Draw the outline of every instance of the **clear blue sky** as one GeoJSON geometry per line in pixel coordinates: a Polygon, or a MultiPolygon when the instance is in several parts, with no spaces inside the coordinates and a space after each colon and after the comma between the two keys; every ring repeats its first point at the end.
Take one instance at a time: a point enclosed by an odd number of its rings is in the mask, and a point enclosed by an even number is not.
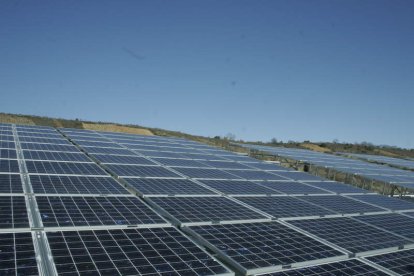
{"type": "Polygon", "coordinates": [[[377,0],[281,1],[274,0],[224,1],[0,1],[0,111],[58,117],[131,123],[211,136],[233,133],[240,139],[269,141],[272,137],[284,140],[342,141],[355,142],[365,141],[414,148],[414,1],[377,0]]]}

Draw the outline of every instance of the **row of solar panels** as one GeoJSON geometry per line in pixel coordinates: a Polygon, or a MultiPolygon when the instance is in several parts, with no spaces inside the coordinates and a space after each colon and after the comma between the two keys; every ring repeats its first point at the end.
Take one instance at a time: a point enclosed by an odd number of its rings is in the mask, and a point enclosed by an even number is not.
{"type": "Polygon", "coordinates": [[[403,168],[414,169],[414,160],[403,159],[384,156],[376,155],[364,154],[360,154],[341,152],[343,153],[337,153],[346,156],[355,157],[364,160],[390,165],[403,168]]]}
{"type": "Polygon", "coordinates": [[[348,173],[361,176],[374,181],[379,181],[392,184],[411,189],[414,189],[414,172],[412,171],[382,165],[345,157],[307,150],[277,147],[263,146],[247,144],[237,144],[237,145],[254,150],[265,152],[272,155],[279,156],[305,162],[322,167],[331,168],[344,173],[348,173]]]}
{"type": "MultiPolygon", "coordinates": [[[[413,205],[406,202],[365,193],[365,191],[336,182],[325,182],[318,179],[304,179],[310,181],[297,181],[293,179],[269,180],[268,175],[281,177],[280,172],[295,173],[283,168],[193,142],[180,139],[73,130],[60,130],[78,145],[83,141],[106,143],[105,147],[81,146],[88,156],[75,147],[71,152],[83,155],[83,161],[57,162],[53,159],[36,163],[25,156],[57,156],[67,151],[55,151],[57,145],[49,141],[65,139],[54,128],[16,127],[14,129],[18,151],[16,162],[21,171],[26,171],[19,180],[14,173],[2,173],[2,198],[9,200],[4,206],[12,208],[5,212],[13,222],[2,229],[0,254],[4,253],[4,262],[0,266],[1,273],[30,275],[38,273],[33,257],[35,253],[30,238],[36,243],[39,234],[45,236],[57,273],[64,275],[78,274],[117,275],[133,274],[150,275],[193,275],[232,274],[229,270],[189,239],[188,235],[218,254],[222,260],[238,271],[251,274],[303,265],[309,266],[338,260],[346,260],[319,266],[323,269],[342,267],[343,272],[351,264],[355,270],[378,270],[367,264],[370,260],[348,260],[355,252],[359,255],[379,254],[375,250],[387,252],[410,247],[412,239],[403,228],[404,223],[412,224],[413,205]],[[122,165],[113,161],[125,156],[146,160],[148,164],[123,162],[135,168],[134,174],[124,177],[110,165],[122,165]],[[29,201],[36,202],[37,211],[42,227],[40,232],[33,230],[33,219],[18,215],[14,225],[13,216],[24,211],[23,205],[29,206],[29,201]],[[22,149],[20,139],[21,132],[30,137],[53,137],[45,143],[36,143],[35,149],[22,149]],[[188,162],[178,167],[174,160],[223,160],[214,167],[188,167],[188,162]],[[110,159],[93,154],[103,148],[122,150],[122,154],[109,153],[110,159]],[[229,161],[234,166],[247,166],[247,169],[229,170],[221,164],[229,161]],[[134,149],[135,144],[162,147],[162,151],[145,148],[134,149]],[[331,231],[312,233],[311,229],[321,226],[325,229],[329,223],[331,231]],[[149,176],[140,172],[155,167],[161,171],[149,176]],[[194,158],[188,158],[169,149],[177,148],[194,158]],[[171,227],[166,219],[183,226],[179,228],[171,227]],[[152,156],[156,154],[169,164],[164,164],[152,156]],[[106,174],[107,170],[116,176],[117,181],[106,174]],[[16,253],[12,254],[10,244],[16,245],[16,253]],[[73,170],[84,165],[88,163],[88,169],[73,170]],[[232,175],[230,179],[220,178],[226,173],[232,175]],[[344,243],[351,240],[360,240],[354,244],[344,243]],[[367,240],[366,247],[360,246],[362,240],[367,240]],[[175,175],[165,177],[165,170],[175,175]],[[378,240],[368,237],[379,234],[378,240]],[[28,225],[32,227],[32,231],[23,229],[28,225]],[[366,231],[351,230],[366,227],[366,231]],[[243,172],[242,176],[233,173],[233,171],[243,172]],[[131,194],[142,195],[141,199],[131,194]],[[389,234],[388,240],[382,237],[389,234]],[[24,195],[18,195],[23,189],[24,195]]],[[[392,270],[391,264],[383,265],[392,270]]],[[[2,129],[13,129],[5,125],[2,129]]]]}

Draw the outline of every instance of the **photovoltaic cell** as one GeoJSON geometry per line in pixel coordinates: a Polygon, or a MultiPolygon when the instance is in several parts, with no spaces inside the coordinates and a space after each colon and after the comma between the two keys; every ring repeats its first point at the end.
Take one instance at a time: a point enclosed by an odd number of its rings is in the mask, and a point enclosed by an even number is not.
{"type": "Polygon", "coordinates": [[[322,182],[303,182],[305,183],[312,186],[330,191],[336,193],[366,193],[369,191],[359,188],[338,182],[327,182],[329,181],[324,182],[320,181],[322,182]]]}
{"type": "Polygon", "coordinates": [[[373,262],[394,272],[400,275],[407,276],[413,275],[414,269],[414,250],[402,250],[404,251],[399,251],[391,253],[383,254],[369,257],[365,258],[373,262]]]}
{"type": "Polygon", "coordinates": [[[42,151],[32,151],[24,150],[23,152],[25,160],[40,160],[61,161],[83,162],[91,162],[91,160],[84,154],[80,152],[76,153],[68,152],[64,152],[42,151]]]}
{"type": "Polygon", "coordinates": [[[66,145],[48,144],[28,143],[20,143],[22,149],[27,150],[31,150],[50,151],[54,151],[73,152],[79,152],[79,151],[75,146],[71,145],[66,145]]]}
{"type": "Polygon", "coordinates": [[[399,235],[412,239],[414,239],[414,220],[413,218],[394,213],[395,214],[382,214],[376,215],[358,216],[354,217],[356,220],[364,222],[386,230],[399,235]]]}
{"type": "Polygon", "coordinates": [[[117,165],[109,164],[111,165],[106,165],[106,167],[119,176],[125,176],[148,177],[182,177],[173,172],[166,169],[166,168],[159,166],[150,166],[128,165],[117,165]]]}
{"type": "Polygon", "coordinates": [[[228,161],[212,161],[206,160],[204,161],[199,161],[209,166],[221,169],[249,169],[251,168],[240,163],[228,161]]]}
{"type": "Polygon", "coordinates": [[[410,210],[414,209],[414,203],[412,202],[384,196],[380,195],[351,195],[352,198],[366,202],[385,208],[393,210],[410,210]]]}
{"type": "Polygon", "coordinates": [[[47,132],[49,133],[34,132],[18,131],[19,140],[24,137],[33,137],[37,138],[56,139],[62,139],[63,137],[61,134],[57,133],[53,133],[47,132]]]}
{"type": "Polygon", "coordinates": [[[0,140],[0,148],[7,148],[14,149],[15,147],[15,143],[10,141],[8,141],[0,140]]]}
{"type": "Polygon", "coordinates": [[[84,147],[83,149],[88,153],[104,154],[123,155],[136,155],[135,153],[130,151],[130,150],[122,148],[109,148],[91,147],[84,147]]]}
{"type": "Polygon", "coordinates": [[[123,178],[126,182],[137,190],[144,195],[204,195],[215,194],[214,192],[187,179],[166,179],[144,178],[123,178]]]}
{"type": "Polygon", "coordinates": [[[247,208],[235,202],[223,197],[161,197],[157,198],[150,198],[153,202],[166,211],[182,223],[200,222],[223,221],[245,220],[254,219],[265,219],[266,217],[247,208]]]}
{"type": "Polygon", "coordinates": [[[32,276],[39,275],[34,248],[33,242],[32,238],[31,233],[0,233],[0,275],[34,275],[32,276]]]}
{"type": "Polygon", "coordinates": [[[280,196],[273,197],[238,197],[237,199],[272,216],[276,218],[302,217],[311,216],[321,216],[335,214],[334,212],[306,202],[300,200],[294,197],[280,196]]]}
{"type": "Polygon", "coordinates": [[[360,202],[338,195],[330,195],[328,196],[302,196],[298,197],[298,198],[323,207],[343,214],[361,213],[372,212],[380,212],[385,210],[374,206],[360,202]]]}
{"type": "Polygon", "coordinates": [[[169,158],[186,158],[186,157],[178,153],[166,152],[147,151],[137,151],[141,154],[148,157],[152,157],[169,158]]]}
{"type": "Polygon", "coordinates": [[[9,159],[0,159],[0,172],[11,173],[19,173],[20,171],[19,166],[17,160],[9,159]]]}
{"type": "Polygon", "coordinates": [[[268,181],[270,182],[256,182],[261,185],[280,192],[280,193],[291,194],[329,194],[329,192],[304,184],[297,182],[290,181],[284,182],[280,181],[276,182],[272,182],[268,181]]]}
{"type": "Polygon", "coordinates": [[[226,172],[230,173],[244,179],[251,180],[287,180],[286,178],[273,174],[264,171],[256,170],[226,170],[226,172]]]}
{"type": "Polygon", "coordinates": [[[24,196],[0,196],[0,229],[11,228],[29,228],[29,223],[24,196]]]}
{"type": "Polygon", "coordinates": [[[195,160],[187,159],[180,159],[162,158],[154,158],[152,159],[166,166],[177,167],[210,167],[207,165],[202,163],[195,160]]]}
{"type": "Polygon", "coordinates": [[[0,174],[0,193],[23,193],[23,190],[22,183],[20,175],[14,174],[0,174]]]}
{"type": "Polygon", "coordinates": [[[240,178],[236,176],[217,169],[197,168],[179,168],[177,167],[173,169],[189,177],[193,178],[197,178],[204,179],[202,178],[209,179],[238,179],[240,178]]]}
{"type": "Polygon", "coordinates": [[[292,170],[275,164],[262,162],[256,162],[254,163],[243,163],[246,165],[250,167],[263,170],[276,171],[287,171],[292,170]]]}
{"type": "Polygon", "coordinates": [[[236,181],[224,180],[201,180],[201,182],[219,191],[224,194],[233,195],[260,195],[275,194],[279,194],[280,192],[275,191],[262,186],[250,181],[242,181],[234,180],[236,181]]]}
{"type": "Polygon", "coordinates": [[[59,144],[66,145],[71,144],[67,139],[63,138],[64,137],[49,139],[51,138],[44,138],[36,137],[24,136],[20,137],[19,135],[19,140],[20,142],[31,143],[40,143],[45,144],[43,143],[50,144],[59,144]]]}
{"type": "Polygon", "coordinates": [[[105,175],[106,173],[100,167],[93,163],[71,163],[61,162],[39,161],[26,161],[26,165],[28,173],[37,174],[64,174],[87,175],[105,175]]]}
{"type": "Polygon", "coordinates": [[[114,155],[108,155],[94,154],[93,157],[94,157],[98,160],[103,163],[123,164],[127,164],[148,165],[156,165],[155,163],[147,159],[142,157],[129,155],[130,156],[114,155]]]}
{"type": "Polygon", "coordinates": [[[16,159],[17,157],[17,155],[16,150],[12,149],[0,149],[0,159],[16,159]]]}
{"type": "Polygon", "coordinates": [[[117,230],[48,232],[47,235],[58,274],[63,275],[75,274],[86,275],[145,275],[149,276],[162,275],[208,275],[223,274],[228,272],[225,268],[174,228],[166,228],[137,229],[117,230]]]}
{"type": "Polygon", "coordinates": [[[189,154],[182,153],[183,157],[188,159],[203,160],[225,160],[225,159],[218,156],[206,154],[189,154]]]}
{"type": "Polygon", "coordinates": [[[111,177],[101,177],[79,176],[44,175],[30,175],[30,181],[34,193],[41,194],[129,194],[129,192],[125,189],[111,177]]]}
{"type": "Polygon", "coordinates": [[[285,171],[287,172],[281,171],[277,171],[279,172],[274,172],[274,173],[283,177],[291,179],[297,181],[320,181],[325,179],[307,173],[294,171],[285,171]]]}
{"type": "Polygon", "coordinates": [[[76,143],[81,146],[84,147],[94,147],[113,148],[123,148],[118,144],[114,143],[108,140],[106,141],[88,141],[76,140],[76,143]]]}
{"type": "Polygon", "coordinates": [[[343,254],[313,239],[276,222],[233,224],[216,225],[194,226],[188,227],[194,232],[240,265],[245,269],[244,273],[249,270],[261,268],[261,269],[321,259],[342,255],[343,254]]]}
{"type": "Polygon", "coordinates": [[[1,130],[0,133],[0,140],[3,141],[7,141],[14,142],[14,136],[11,135],[13,135],[11,131],[11,134],[9,135],[5,135],[1,134],[1,130]]]}
{"type": "Polygon", "coordinates": [[[355,259],[330,263],[314,266],[301,268],[280,272],[262,275],[265,276],[318,276],[322,275],[326,276],[330,275],[353,276],[386,276],[389,275],[371,266],[360,261],[355,259]]]}
{"type": "Polygon", "coordinates": [[[163,219],[145,205],[142,201],[135,197],[86,197],[48,196],[38,196],[36,198],[44,227],[90,226],[105,225],[124,225],[151,224],[166,223],[163,219]]]}
{"type": "Polygon", "coordinates": [[[348,217],[342,217],[338,218],[330,218],[314,219],[291,221],[288,222],[306,231],[341,247],[353,253],[359,253],[368,251],[400,246],[405,243],[409,243],[408,241],[384,231],[373,227],[348,217]]]}

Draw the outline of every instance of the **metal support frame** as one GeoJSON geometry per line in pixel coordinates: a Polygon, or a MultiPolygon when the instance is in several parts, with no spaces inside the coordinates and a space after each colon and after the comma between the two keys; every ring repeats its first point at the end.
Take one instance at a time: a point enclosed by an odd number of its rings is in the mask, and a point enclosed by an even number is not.
{"type": "Polygon", "coordinates": [[[29,219],[31,225],[32,231],[32,236],[39,270],[39,274],[47,276],[57,275],[56,269],[48,242],[43,230],[43,225],[40,216],[37,204],[32,188],[28,174],[23,153],[16,128],[16,127],[13,123],[12,127],[13,135],[15,140],[17,155],[21,177],[23,184],[23,189],[26,196],[26,207],[28,211],[29,219]]]}

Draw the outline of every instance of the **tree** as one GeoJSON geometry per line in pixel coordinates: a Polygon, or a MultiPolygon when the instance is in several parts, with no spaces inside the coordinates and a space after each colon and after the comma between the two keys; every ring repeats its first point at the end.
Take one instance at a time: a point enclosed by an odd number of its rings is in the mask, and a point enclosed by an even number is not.
{"type": "Polygon", "coordinates": [[[272,138],[270,143],[273,144],[278,144],[278,140],[276,138],[272,138]]]}
{"type": "Polygon", "coordinates": [[[227,140],[234,141],[236,139],[236,135],[232,133],[228,133],[224,138],[227,140]]]}

